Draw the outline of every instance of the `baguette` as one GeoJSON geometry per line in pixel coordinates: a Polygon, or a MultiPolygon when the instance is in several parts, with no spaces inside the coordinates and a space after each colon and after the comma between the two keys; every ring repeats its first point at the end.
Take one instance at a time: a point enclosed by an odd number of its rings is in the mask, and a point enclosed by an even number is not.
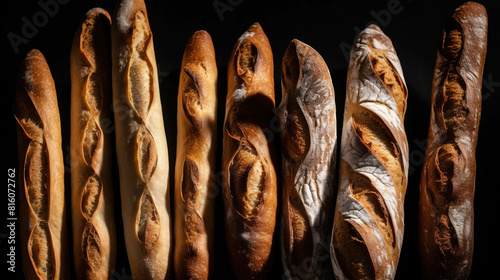
{"type": "Polygon", "coordinates": [[[55,85],[48,65],[41,51],[34,49],[27,54],[20,67],[14,103],[14,114],[16,121],[18,139],[20,203],[20,234],[22,263],[25,279],[68,279],[69,273],[69,261],[67,247],[68,238],[66,226],[64,172],[60,119],[55,85]]]}
{"type": "Polygon", "coordinates": [[[213,193],[215,168],[215,156],[217,129],[216,119],[217,115],[217,71],[214,47],[209,33],[202,30],[194,33],[189,39],[184,52],[179,82],[177,120],[177,147],[175,173],[175,223],[174,268],[176,279],[209,279],[213,266],[215,199],[213,193]]]}
{"type": "Polygon", "coordinates": [[[72,222],[73,226],[73,253],[76,275],[77,279],[107,279],[113,274],[116,258],[116,240],[114,214],[114,206],[111,165],[112,134],[105,129],[112,124],[111,99],[111,43],[110,34],[111,20],[108,12],[100,8],[94,8],[87,12],[74,37],[71,53],[71,82],[72,86],[71,101],[71,137],[70,141],[72,222]]]}
{"type": "Polygon", "coordinates": [[[352,48],[347,80],[347,87],[341,145],[341,153],[338,191],[331,245],[332,262],[337,279],[394,279],[403,240],[404,224],[404,200],[406,191],[408,174],[408,145],[404,127],[404,117],[406,108],[407,90],[399,60],[389,38],[376,25],[370,25],[358,35],[352,48]]]}
{"type": "Polygon", "coordinates": [[[170,275],[171,246],[171,232],[168,152],[160,96],[152,33],[149,26],[146,8],[143,0],[120,0],[117,4],[113,19],[112,32],[112,71],[113,99],[117,156],[120,182],[120,188],[124,234],[127,252],[133,278],[142,279],[164,279],[170,275]]]}
{"type": "Polygon", "coordinates": [[[266,133],[271,132],[269,127],[275,105],[274,96],[273,59],[271,46],[259,23],[254,23],[237,41],[233,49],[228,65],[228,88],[223,135],[222,173],[223,179],[223,200],[225,215],[225,228],[229,259],[233,270],[238,279],[264,279],[270,270],[273,250],[273,238],[275,230],[277,203],[277,181],[275,167],[275,152],[272,136],[266,133]]]}
{"type": "Polygon", "coordinates": [[[467,279],[471,268],[473,252],[473,231],[474,215],[473,206],[476,168],[475,153],[477,143],[481,104],[481,88],[483,69],[485,61],[487,40],[487,14],[483,6],[473,2],[467,2],[458,8],[445,25],[441,42],[439,46],[432,87],[432,105],[426,153],[421,176],[420,187],[418,234],[423,275],[425,279],[467,279]]]}
{"type": "Polygon", "coordinates": [[[337,140],[335,100],[333,86],[328,68],[321,55],[308,45],[294,39],[289,45],[283,57],[281,82],[283,98],[278,109],[280,124],[283,173],[283,195],[281,233],[282,260],[286,277],[294,279],[333,279],[333,272],[330,259],[329,243],[333,220],[335,197],[336,144],[337,140]]]}

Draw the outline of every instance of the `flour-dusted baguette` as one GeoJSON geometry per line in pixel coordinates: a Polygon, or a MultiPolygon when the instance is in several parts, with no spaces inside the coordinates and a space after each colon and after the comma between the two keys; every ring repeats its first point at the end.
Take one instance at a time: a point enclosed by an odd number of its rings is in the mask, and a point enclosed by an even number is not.
{"type": "Polygon", "coordinates": [[[133,277],[139,279],[163,279],[169,275],[171,254],[171,231],[168,152],[160,96],[152,33],[150,29],[144,0],[120,0],[117,5],[113,18],[112,33],[112,75],[114,116],[116,131],[116,148],[119,172],[121,201],[125,243],[133,277]]]}
{"type": "Polygon", "coordinates": [[[84,18],[76,31],[71,52],[71,82],[72,86],[71,101],[71,138],[70,142],[71,174],[71,193],[73,241],[73,257],[77,279],[109,279],[113,274],[116,257],[116,243],[113,190],[111,169],[112,135],[109,129],[112,125],[111,101],[112,97],[111,74],[111,36],[110,32],[111,20],[108,12],[100,8],[94,8],[87,12],[84,18]]]}
{"type": "Polygon", "coordinates": [[[403,240],[404,224],[404,201],[407,184],[408,168],[408,146],[404,126],[404,117],[406,108],[407,90],[399,60],[389,38],[376,25],[370,25],[358,35],[352,48],[347,80],[347,88],[342,135],[338,194],[332,235],[331,252],[335,275],[339,279],[394,279],[403,240]]]}
{"type": "Polygon", "coordinates": [[[330,259],[329,244],[334,214],[335,196],[336,144],[337,140],[336,125],[336,111],[333,86],[328,68],[321,55],[308,45],[295,39],[289,45],[284,55],[282,63],[282,100],[277,112],[280,122],[283,175],[281,237],[282,260],[286,277],[293,279],[333,279],[333,272],[330,259]]]}
{"type": "Polygon", "coordinates": [[[223,197],[226,238],[230,262],[234,273],[240,279],[264,279],[270,270],[273,248],[273,238],[275,230],[277,203],[277,181],[275,167],[275,151],[272,132],[269,127],[275,106],[274,95],[273,58],[269,42],[259,23],[254,23],[237,41],[233,49],[228,66],[228,89],[223,134],[222,174],[223,178],[223,197]]]}
{"type": "Polygon", "coordinates": [[[70,260],[68,254],[68,242],[66,225],[65,202],[64,171],[60,119],[55,85],[48,65],[42,53],[35,49],[29,52],[20,66],[14,103],[14,113],[17,124],[19,167],[20,207],[20,248],[25,279],[68,279],[70,260]]]}
{"type": "Polygon", "coordinates": [[[476,168],[475,153],[477,143],[481,104],[481,84],[487,44],[487,12],[481,4],[468,2],[458,8],[444,26],[442,40],[439,45],[432,86],[432,103],[426,155],[421,176],[420,189],[418,233],[423,275],[425,279],[467,279],[471,268],[473,252],[473,231],[474,215],[473,206],[476,168]]]}
{"type": "Polygon", "coordinates": [[[183,57],[179,82],[177,124],[177,147],[175,173],[175,206],[173,210],[175,214],[174,225],[175,238],[174,253],[174,269],[176,279],[209,279],[214,261],[214,221],[215,201],[214,190],[215,160],[217,128],[216,118],[217,112],[217,71],[214,47],[209,33],[202,30],[194,33],[188,40],[183,57]]]}

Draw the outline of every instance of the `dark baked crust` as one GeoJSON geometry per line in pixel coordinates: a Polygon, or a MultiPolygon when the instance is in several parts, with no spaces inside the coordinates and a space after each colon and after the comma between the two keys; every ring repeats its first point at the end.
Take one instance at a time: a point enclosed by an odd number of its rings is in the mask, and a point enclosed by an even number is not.
{"type": "Polygon", "coordinates": [[[275,105],[274,96],[273,63],[271,46],[259,23],[254,23],[238,40],[232,52],[228,66],[228,92],[226,104],[226,112],[223,130],[223,152],[222,163],[223,185],[223,198],[225,214],[225,224],[227,244],[230,262],[234,272],[239,279],[261,279],[265,278],[271,266],[277,207],[277,186],[275,166],[275,151],[269,127],[275,105]]]}
{"type": "Polygon", "coordinates": [[[481,84],[487,44],[487,14],[483,6],[473,2],[467,2],[458,8],[445,24],[442,40],[439,46],[432,88],[432,105],[426,154],[420,182],[419,221],[419,245],[424,279],[466,279],[471,269],[473,250],[473,205],[476,164],[475,160],[481,105],[481,84]]]}
{"type": "Polygon", "coordinates": [[[174,270],[176,279],[209,279],[214,263],[214,209],[215,199],[214,192],[215,156],[217,129],[216,119],[217,103],[217,71],[214,46],[208,32],[202,30],[194,33],[187,42],[184,53],[179,81],[177,125],[177,145],[175,179],[175,221],[174,270]]]}

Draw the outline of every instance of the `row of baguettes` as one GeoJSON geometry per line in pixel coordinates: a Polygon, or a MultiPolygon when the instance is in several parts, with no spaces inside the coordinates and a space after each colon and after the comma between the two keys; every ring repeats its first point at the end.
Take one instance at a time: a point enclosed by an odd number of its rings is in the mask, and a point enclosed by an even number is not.
{"type": "MultiPolygon", "coordinates": [[[[407,90],[400,63],[390,39],[376,26],[369,26],[356,37],[351,53],[340,152],[337,163],[337,130],[335,96],[329,70],[321,55],[305,43],[293,39],[284,53],[282,63],[282,100],[275,113],[273,55],[269,41],[259,24],[255,23],[236,41],[228,65],[228,89],[222,133],[222,189],[227,248],[231,266],[238,279],[264,279],[270,273],[274,252],[280,249],[285,278],[293,279],[394,279],[402,245],[404,226],[404,200],[408,177],[408,146],[404,126],[407,90]],[[278,168],[274,137],[275,130],[279,130],[282,166],[278,168]]],[[[195,32],[187,43],[182,61],[178,95],[177,135],[174,198],[174,208],[170,208],[168,156],[152,37],[143,0],[123,0],[118,2],[113,19],[104,9],[94,8],[86,14],[74,37],[71,55],[71,201],[73,258],[77,279],[106,279],[112,276],[116,259],[115,211],[111,169],[111,151],[116,148],[120,183],[121,209],[126,248],[134,279],[210,279],[214,263],[215,166],[217,134],[217,70],[214,47],[209,34],[204,31],[195,32]],[[106,128],[114,117],[116,145],[106,128]]],[[[486,51],[487,18],[485,9],[477,3],[468,2],[458,8],[445,25],[434,74],[431,118],[425,163],[422,171],[419,213],[419,238],[424,276],[428,279],[466,279],[470,271],[473,243],[473,202],[475,174],[475,152],[479,122],[482,72],[486,51]]],[[[45,59],[39,51],[33,49],[21,64],[14,108],[18,131],[22,219],[21,236],[23,269],[26,279],[69,279],[69,262],[64,197],[64,174],[59,113],[54,83],[45,59]]]]}
{"type": "MultiPolygon", "coordinates": [[[[113,276],[116,259],[116,241],[114,195],[111,170],[113,140],[108,129],[114,113],[115,130],[124,234],[129,261],[134,279],[164,279],[169,277],[172,240],[168,181],[169,175],[167,145],[163,122],[152,37],[144,1],[118,1],[113,21],[106,10],[94,8],[86,14],[74,37],[71,53],[71,137],[70,141],[71,175],[71,207],[73,242],[73,256],[76,278],[81,279],[108,279],[113,276]]],[[[13,114],[17,120],[21,194],[20,198],[22,262],[25,279],[69,279],[70,260],[67,245],[70,239],[67,235],[63,159],[61,145],[60,119],[54,82],[44,56],[37,50],[31,50],[21,64],[13,114]]]]}

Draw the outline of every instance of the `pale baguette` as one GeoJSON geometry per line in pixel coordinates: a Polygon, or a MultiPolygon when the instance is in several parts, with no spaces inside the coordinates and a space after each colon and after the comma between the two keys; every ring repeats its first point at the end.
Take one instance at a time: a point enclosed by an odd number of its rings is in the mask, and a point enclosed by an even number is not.
{"type": "Polygon", "coordinates": [[[112,33],[112,73],[114,117],[116,130],[116,146],[120,183],[120,190],[125,243],[133,277],[139,279],[164,279],[169,276],[172,249],[169,183],[169,166],[167,144],[165,132],[152,34],[149,24],[146,8],[143,0],[120,0],[117,4],[113,18],[112,33]]]}

